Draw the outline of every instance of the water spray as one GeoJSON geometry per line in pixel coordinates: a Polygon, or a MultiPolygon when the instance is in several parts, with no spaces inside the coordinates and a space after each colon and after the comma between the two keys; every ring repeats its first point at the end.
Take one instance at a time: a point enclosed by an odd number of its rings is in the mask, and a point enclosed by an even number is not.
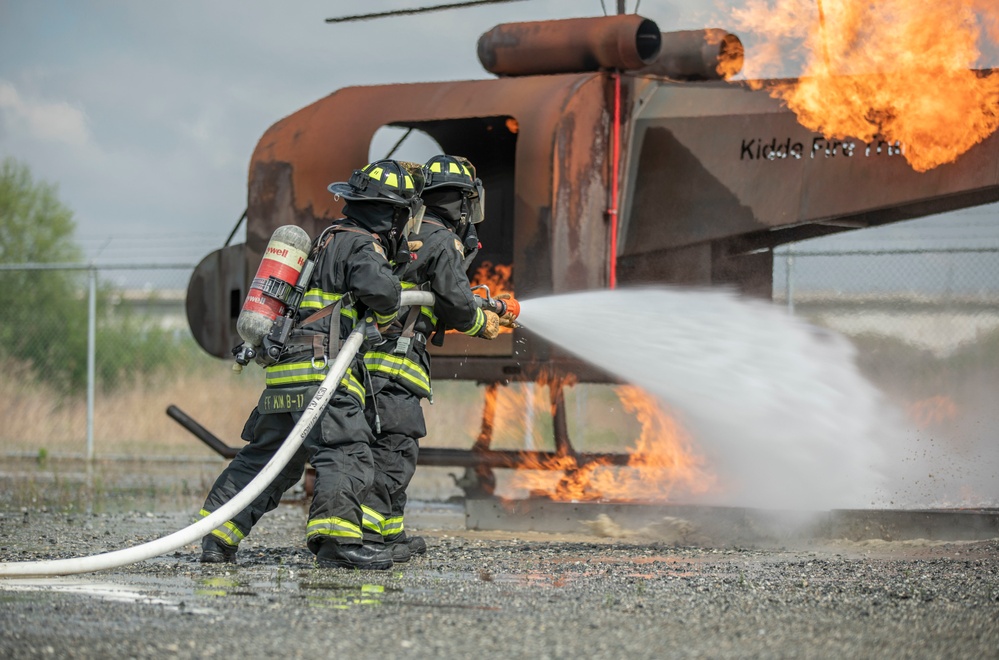
{"type": "MultiPolygon", "coordinates": [[[[324,410],[363,342],[367,323],[362,321],[344,343],[317,392],[280,448],[255,478],[231,500],[208,516],[187,527],[167,536],[133,547],[86,557],[26,562],[0,562],[0,577],[39,577],[77,574],[116,568],[168,553],[198,540],[250,504],[274,479],[296,453],[324,410]]],[[[403,291],[401,305],[434,305],[433,293],[420,291],[403,291]]]]}

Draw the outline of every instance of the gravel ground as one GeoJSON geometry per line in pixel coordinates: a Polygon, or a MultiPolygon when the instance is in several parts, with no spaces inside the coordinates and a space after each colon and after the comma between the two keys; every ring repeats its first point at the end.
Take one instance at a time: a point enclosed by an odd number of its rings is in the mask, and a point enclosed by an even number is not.
{"type": "MultiPolygon", "coordinates": [[[[427,555],[382,573],[315,569],[303,541],[305,507],[286,503],[264,518],[240,550],[238,566],[201,566],[195,545],[170,555],[110,571],[48,579],[0,580],[0,657],[267,657],[394,656],[457,658],[785,658],[999,658],[999,540],[963,543],[907,542],[834,542],[790,548],[688,547],[639,538],[611,539],[596,536],[467,532],[436,521],[437,530],[422,529],[431,547],[427,555]]],[[[81,556],[120,548],[166,535],[190,523],[190,513],[71,514],[23,510],[0,517],[0,560],[15,561],[81,556]]]]}

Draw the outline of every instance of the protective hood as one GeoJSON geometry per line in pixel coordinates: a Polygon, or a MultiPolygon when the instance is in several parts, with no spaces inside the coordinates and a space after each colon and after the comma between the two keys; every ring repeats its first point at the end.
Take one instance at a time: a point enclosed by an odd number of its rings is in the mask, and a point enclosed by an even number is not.
{"type": "Polygon", "coordinates": [[[463,209],[463,197],[460,191],[452,189],[424,191],[423,200],[428,212],[434,216],[448,223],[452,229],[457,228],[461,222],[463,209]]]}
{"type": "Polygon", "coordinates": [[[343,214],[352,219],[365,228],[386,238],[392,229],[395,215],[395,207],[385,203],[365,201],[350,201],[343,207],[343,214]]]}

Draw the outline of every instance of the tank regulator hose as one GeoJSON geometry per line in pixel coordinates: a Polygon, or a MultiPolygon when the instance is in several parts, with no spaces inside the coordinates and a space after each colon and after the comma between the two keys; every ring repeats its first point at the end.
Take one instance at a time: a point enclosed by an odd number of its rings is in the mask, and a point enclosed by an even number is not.
{"type": "MultiPolygon", "coordinates": [[[[280,448],[253,480],[231,500],[215,511],[191,525],[165,537],[132,547],[86,557],[25,562],[0,562],[0,577],[39,577],[76,574],[117,568],[171,552],[198,540],[245,508],[270,484],[296,453],[324,410],[363,342],[367,319],[355,328],[343,345],[316,393],[280,448]]],[[[414,291],[402,291],[401,305],[433,305],[434,299],[432,292],[414,291]]]]}

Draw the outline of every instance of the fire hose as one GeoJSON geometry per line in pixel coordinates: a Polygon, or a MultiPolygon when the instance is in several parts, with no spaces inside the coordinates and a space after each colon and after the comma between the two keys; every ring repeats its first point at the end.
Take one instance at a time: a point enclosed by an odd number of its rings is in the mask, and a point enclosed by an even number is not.
{"type": "MultiPolygon", "coordinates": [[[[248,505],[268,486],[291,459],[302,444],[324,410],[363,342],[368,321],[362,321],[353,331],[343,345],[316,393],[280,448],[255,478],[230,501],[206,517],[187,527],[162,538],[132,547],[86,557],[25,562],[0,562],[0,577],[37,577],[76,574],[117,568],[167,553],[199,540],[213,529],[224,523],[248,505]]],[[[417,305],[434,305],[433,293],[421,291],[402,291],[402,306],[417,305]]]]}

